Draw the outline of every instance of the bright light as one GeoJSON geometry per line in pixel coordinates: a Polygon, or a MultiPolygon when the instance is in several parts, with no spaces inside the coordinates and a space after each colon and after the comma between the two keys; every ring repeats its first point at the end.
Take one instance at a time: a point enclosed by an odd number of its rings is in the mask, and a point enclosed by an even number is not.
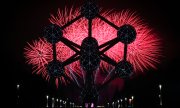
{"type": "Polygon", "coordinates": [[[91,108],[95,107],[94,106],[94,103],[91,103],[91,108]]]}
{"type": "Polygon", "coordinates": [[[46,107],[48,108],[48,100],[49,96],[47,95],[46,94],[47,102],[46,107]]]}
{"type": "Polygon", "coordinates": [[[129,99],[129,103],[131,103],[132,99],[129,99]]]}
{"type": "Polygon", "coordinates": [[[161,83],[159,86],[159,87],[161,91],[162,86],[161,83]]]}
{"type": "Polygon", "coordinates": [[[125,101],[127,101],[127,98],[125,98],[125,101]]]}
{"type": "Polygon", "coordinates": [[[161,98],[161,95],[159,95],[159,98],[161,98]]]}
{"type": "Polygon", "coordinates": [[[55,100],[58,102],[58,99],[55,100]]]}
{"type": "Polygon", "coordinates": [[[132,96],[131,98],[133,101],[134,97],[134,96],[132,96]]]}
{"type": "Polygon", "coordinates": [[[17,89],[19,89],[20,85],[18,83],[17,85],[17,89]]]}

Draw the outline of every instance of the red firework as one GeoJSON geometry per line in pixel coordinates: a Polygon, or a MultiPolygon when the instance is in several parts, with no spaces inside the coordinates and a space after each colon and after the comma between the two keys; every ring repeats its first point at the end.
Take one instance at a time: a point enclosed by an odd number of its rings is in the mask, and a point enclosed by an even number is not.
{"type": "Polygon", "coordinates": [[[36,40],[31,43],[33,44],[29,44],[28,42],[28,46],[27,46],[23,49],[25,50],[24,53],[25,56],[27,61],[26,61],[27,63],[32,65],[33,67],[33,73],[36,72],[38,74],[42,74],[43,77],[47,80],[49,80],[49,77],[47,73],[45,65],[49,64],[47,63],[51,61],[52,61],[53,57],[52,58],[52,53],[51,44],[49,43],[44,39],[38,39],[40,40],[36,40]]]}
{"type": "MultiPolygon", "coordinates": [[[[156,63],[160,63],[159,58],[161,55],[161,49],[160,51],[161,44],[160,40],[154,32],[147,24],[143,22],[142,18],[135,12],[127,10],[124,10],[120,12],[106,12],[100,14],[110,21],[119,26],[121,26],[125,24],[129,24],[133,26],[136,30],[137,34],[136,40],[132,43],[128,45],[128,51],[127,60],[129,60],[133,65],[136,73],[137,72],[143,72],[145,69],[152,68],[156,69],[156,63]]],[[[99,44],[100,45],[116,37],[117,37],[117,30],[116,30],[110,26],[99,19],[94,19],[93,21],[93,25],[92,34],[94,38],[96,38],[99,44]]],[[[74,23],[70,26],[65,29],[64,36],[65,37],[74,42],[80,45],[82,41],[87,36],[88,30],[87,21],[84,17],[84,19],[81,19],[74,23]]],[[[124,44],[120,43],[116,44],[116,45],[106,52],[107,55],[116,61],[120,61],[123,58],[124,44]]],[[[62,13],[59,9],[56,17],[52,15],[51,14],[50,22],[61,26],[68,21],[74,17],[69,16],[63,17],[62,16],[61,12],[62,13]],[[64,19],[68,17],[67,20],[64,19]]],[[[71,50],[66,48],[66,50],[67,52],[71,52],[71,53],[67,55],[71,55],[75,53],[71,50]]],[[[79,15],[78,11],[74,11],[77,17],[79,15]]],[[[107,66],[107,64],[103,62],[101,62],[101,66],[103,64],[107,66]]],[[[64,50],[59,49],[59,50],[64,51],[64,50]]]]}
{"type": "MultiPolygon", "coordinates": [[[[36,40],[32,42],[32,44],[27,43],[29,44],[23,49],[25,50],[24,54],[26,58],[28,64],[31,64],[33,67],[33,73],[36,72],[38,74],[42,74],[43,77],[47,80],[49,80],[50,76],[48,74],[46,69],[46,65],[51,61],[53,60],[52,45],[49,43],[43,38],[42,39],[36,40]]],[[[57,56],[58,60],[62,61],[66,58],[68,57],[67,52],[63,51],[63,52],[59,50],[65,50],[69,48],[65,47],[62,43],[58,43],[56,50],[57,50],[57,56]],[[65,56],[64,58],[59,56],[61,55],[65,56]]],[[[74,75],[72,70],[71,70],[69,66],[68,65],[65,69],[66,74],[69,78],[73,79],[72,75],[73,76],[74,75]]],[[[56,86],[58,87],[59,83],[59,80],[61,80],[65,85],[66,83],[64,79],[65,78],[60,77],[55,79],[56,86]]],[[[77,71],[76,74],[77,75],[79,75],[77,71]]]]}
{"type": "Polygon", "coordinates": [[[27,61],[25,61],[29,64],[33,65],[34,72],[38,72],[36,73],[38,74],[42,73],[45,74],[44,71],[41,70],[44,70],[45,65],[49,63],[48,62],[52,61],[52,53],[51,44],[50,44],[46,41],[44,40],[46,39],[39,39],[38,41],[36,40],[31,43],[33,44],[29,44],[28,42],[28,46],[27,46],[23,49],[25,50],[24,54],[26,58],[27,61]]]}
{"type": "MultiPolygon", "coordinates": [[[[128,45],[128,53],[127,58],[133,65],[136,73],[142,72],[146,69],[152,68],[156,69],[156,63],[160,63],[159,58],[161,56],[160,47],[160,40],[151,28],[145,23],[141,19],[136,12],[125,10],[121,12],[111,12],[101,13],[101,15],[105,17],[110,21],[119,26],[126,24],[130,24],[136,29],[137,35],[136,40],[132,43],[128,45]]],[[[44,69],[45,64],[52,60],[52,50],[51,46],[48,42],[43,39],[38,40],[40,41],[34,41],[32,45],[30,43],[25,49],[25,56],[27,59],[27,63],[33,65],[38,74],[42,73],[46,79],[49,77],[44,69]]],[[[100,45],[116,37],[117,37],[117,30],[97,18],[93,20],[92,35],[95,39],[96,38],[99,44],[100,45]]],[[[80,45],[82,41],[88,34],[88,27],[86,18],[82,18],[75,22],[64,30],[63,36],[72,41],[80,45]]],[[[79,11],[80,10],[66,9],[64,11],[58,10],[57,14],[56,16],[52,15],[49,19],[51,23],[61,26],[63,25],[80,14],[79,11]]],[[[73,51],[62,43],[58,41],[57,46],[57,60],[63,61],[72,56],[75,52],[73,51]]],[[[104,53],[116,61],[120,61],[123,57],[123,53],[124,49],[123,44],[119,42],[118,44],[117,44],[109,50],[104,53]]],[[[66,66],[65,71],[68,76],[72,79],[74,74],[81,76],[83,76],[78,60],[70,65],[66,66]]],[[[101,66],[103,66],[106,70],[110,70],[109,66],[106,62],[101,62],[101,66]]],[[[56,79],[56,83],[58,86],[58,79],[56,79]]],[[[64,81],[64,79],[59,79],[64,81]]]]}

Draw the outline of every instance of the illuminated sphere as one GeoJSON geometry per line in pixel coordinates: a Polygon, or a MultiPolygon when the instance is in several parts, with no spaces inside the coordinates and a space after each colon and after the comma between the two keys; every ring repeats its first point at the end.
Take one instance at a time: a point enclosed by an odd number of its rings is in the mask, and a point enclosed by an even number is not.
{"type": "Polygon", "coordinates": [[[89,72],[95,71],[99,66],[100,64],[100,59],[99,54],[98,43],[96,39],[91,37],[86,37],[88,38],[85,38],[82,42],[80,53],[81,53],[80,60],[80,64],[84,71],[89,72]]]}
{"type": "Polygon", "coordinates": [[[58,25],[54,24],[49,24],[51,25],[46,26],[43,31],[43,35],[47,41],[53,44],[59,42],[61,37],[62,37],[63,33],[61,29],[58,25]]]}
{"type": "Polygon", "coordinates": [[[128,24],[124,24],[126,25],[121,26],[118,31],[117,34],[118,37],[121,42],[125,44],[129,44],[133,42],[135,40],[136,36],[136,31],[134,27],[128,24]]]}
{"type": "Polygon", "coordinates": [[[84,17],[88,19],[92,19],[96,17],[96,16],[99,12],[99,10],[97,6],[93,3],[89,2],[85,3],[81,8],[81,13],[84,17]]]}
{"type": "Polygon", "coordinates": [[[49,76],[54,78],[61,77],[64,72],[64,68],[61,62],[59,61],[52,61],[48,63],[47,67],[47,71],[49,75],[49,76]]]}
{"type": "Polygon", "coordinates": [[[133,73],[133,67],[131,63],[127,61],[123,60],[119,62],[115,68],[115,72],[118,76],[120,78],[126,78],[130,77],[133,73]]]}

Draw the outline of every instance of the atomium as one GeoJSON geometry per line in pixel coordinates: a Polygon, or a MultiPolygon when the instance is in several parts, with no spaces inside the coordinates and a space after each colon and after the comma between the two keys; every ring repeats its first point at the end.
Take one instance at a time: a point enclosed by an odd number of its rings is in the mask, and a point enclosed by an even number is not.
{"type": "MultiPolygon", "coordinates": [[[[84,72],[87,72],[92,74],[87,74],[92,77],[94,72],[100,67],[100,61],[104,61],[115,67],[116,75],[117,77],[122,78],[129,76],[131,76],[131,74],[133,70],[131,63],[126,60],[127,56],[127,48],[129,47],[126,45],[131,43],[135,40],[136,36],[136,31],[134,27],[128,24],[123,25],[120,27],[117,26],[104,17],[99,14],[99,10],[97,6],[92,2],[87,1],[81,8],[81,15],[80,15],[63,25],[61,27],[55,24],[51,24],[45,27],[43,31],[43,35],[44,37],[47,41],[48,42],[52,44],[52,49],[53,53],[50,54],[53,56],[53,60],[46,65],[45,66],[50,77],[55,78],[62,77],[66,76],[65,70],[65,66],[69,65],[70,64],[79,60],[81,68],[82,68],[84,72]],[[88,21],[88,36],[82,41],[81,45],[79,45],[63,36],[63,30],[78,20],[83,17],[85,17],[88,21]],[[98,44],[98,40],[97,42],[96,38],[92,37],[92,20],[96,17],[103,21],[117,30],[117,35],[118,36],[113,39],[99,45],[98,44]],[[125,45],[124,48],[124,56],[123,61],[117,62],[109,57],[104,53],[114,46],[119,43],[120,42],[121,42],[125,45]],[[68,47],[75,52],[74,55],[70,56],[70,57],[62,62],[62,61],[57,60],[57,54],[56,49],[57,51],[56,43],[60,43],[60,42],[67,46],[68,47]]],[[[88,82],[88,83],[92,81],[89,80],[95,80],[92,78],[86,77],[89,81],[88,82]]]]}
{"type": "Polygon", "coordinates": [[[67,11],[63,15],[59,10],[57,16],[51,15],[50,22],[52,23],[44,28],[43,33],[44,38],[39,41],[33,43],[32,45],[28,43],[29,47],[25,48],[25,55],[27,59],[27,64],[32,64],[34,69],[38,74],[42,74],[48,81],[53,81],[48,79],[52,78],[55,82],[58,88],[59,81],[63,80],[76,86],[81,90],[81,95],[83,102],[93,103],[96,104],[98,100],[99,95],[99,91],[110,82],[116,78],[121,78],[125,79],[131,77],[135,71],[141,71],[150,67],[155,67],[154,63],[158,63],[159,52],[158,48],[159,44],[157,37],[156,39],[147,25],[141,22],[141,18],[129,10],[118,13],[103,13],[99,12],[99,9],[95,3],[90,0],[86,0],[85,4],[83,4],[78,12],[71,9],[69,14],[67,11]],[[96,76],[99,71],[104,67],[108,70],[107,75],[102,83],[98,85],[96,81],[96,76]],[[77,80],[76,75],[81,78],[83,78],[84,84],[79,83],[77,80]],[[107,69],[108,65],[111,68],[107,69]]]}
{"type": "MultiPolygon", "coordinates": [[[[81,8],[81,15],[80,15],[63,25],[61,27],[55,24],[51,24],[45,27],[43,31],[43,35],[44,37],[47,41],[48,42],[52,44],[52,52],[53,60],[46,65],[47,73],[48,73],[50,77],[55,78],[67,76],[66,75],[64,67],[68,65],[79,60],[81,66],[84,72],[93,73],[89,75],[91,76],[99,67],[101,61],[104,61],[115,67],[115,72],[117,77],[122,78],[130,76],[133,70],[131,63],[126,60],[127,56],[127,48],[129,47],[126,45],[131,43],[135,40],[136,36],[136,32],[135,28],[131,25],[127,24],[123,25],[120,27],[117,26],[104,17],[99,14],[99,10],[97,6],[92,2],[87,1],[81,8]],[[65,37],[63,37],[63,30],[78,20],[83,17],[85,17],[88,21],[88,36],[82,41],[81,45],[79,45],[70,40],[65,37]],[[96,17],[103,21],[117,30],[117,37],[104,43],[100,45],[98,45],[98,41],[93,37],[92,36],[92,20],[96,17]],[[121,42],[125,45],[124,48],[124,57],[123,61],[118,62],[118,63],[105,54],[106,50],[107,51],[118,43],[121,42]],[[76,53],[64,61],[62,62],[58,60],[57,61],[56,43],[59,43],[57,42],[61,42],[75,52],[76,53]]],[[[88,80],[94,80],[92,79],[94,78],[90,79],[88,80]]]]}
{"type": "Polygon", "coordinates": [[[115,67],[113,71],[114,71],[116,76],[115,78],[126,78],[131,76],[133,71],[133,67],[131,63],[126,60],[127,56],[127,48],[128,48],[127,44],[129,44],[135,40],[136,36],[136,31],[134,27],[130,25],[124,25],[120,27],[117,26],[99,14],[99,12],[98,8],[94,3],[90,2],[86,2],[81,8],[81,15],[75,18],[68,22],[64,25],[60,27],[60,26],[53,24],[48,25],[50,26],[45,27],[43,31],[43,35],[48,42],[52,44],[53,56],[53,60],[46,65],[46,68],[47,72],[51,78],[56,78],[63,77],[68,80],[68,81],[73,82],[70,78],[68,78],[65,72],[65,66],[69,65],[70,64],[79,60],[81,66],[84,72],[86,72],[85,81],[84,87],[80,89],[82,90],[81,94],[82,93],[83,102],[94,102],[95,100],[95,105],[98,99],[98,92],[94,83],[94,74],[93,72],[97,70],[99,68],[101,60],[106,62],[115,67]],[[85,17],[88,21],[88,34],[86,38],[82,41],[81,45],[79,45],[63,36],[63,31],[64,29],[78,20],[83,17],[85,17]],[[110,26],[111,26],[117,30],[117,37],[104,43],[100,45],[98,45],[98,41],[93,37],[92,36],[92,20],[96,17],[102,20],[110,26]],[[123,60],[117,63],[117,62],[104,53],[118,43],[121,42],[125,45],[124,48],[124,56],[123,60]],[[56,43],[60,41],[76,53],[70,57],[69,58],[62,62],[62,61],[57,60],[56,43]]]}

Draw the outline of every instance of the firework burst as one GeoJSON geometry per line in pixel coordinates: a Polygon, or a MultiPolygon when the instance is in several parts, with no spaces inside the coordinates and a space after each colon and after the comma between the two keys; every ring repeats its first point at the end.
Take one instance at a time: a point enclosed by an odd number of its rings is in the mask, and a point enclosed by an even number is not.
{"type": "MultiPolygon", "coordinates": [[[[136,12],[131,11],[127,10],[124,10],[120,12],[114,12],[110,11],[101,13],[101,15],[108,19],[119,27],[125,24],[129,24],[133,26],[136,30],[137,34],[135,41],[128,45],[128,51],[127,60],[131,62],[133,65],[136,73],[142,73],[146,69],[152,68],[156,69],[156,63],[160,63],[159,58],[162,55],[160,50],[161,44],[160,40],[151,28],[142,20],[136,12]]],[[[28,47],[25,47],[25,55],[28,64],[32,64],[38,74],[41,73],[47,78],[47,73],[44,69],[46,64],[52,60],[52,46],[48,42],[43,39],[39,39],[39,41],[35,41],[31,44],[28,43],[28,47]]],[[[116,30],[98,18],[94,18],[92,24],[92,36],[97,39],[99,45],[100,45],[116,37],[117,37],[117,30],[116,30]]],[[[82,41],[88,34],[88,22],[85,18],[81,18],[81,19],[75,22],[66,28],[63,32],[63,36],[72,41],[80,45],[82,41]]],[[[64,25],[66,23],[80,14],[79,10],[68,9],[62,10],[59,9],[56,16],[51,14],[49,20],[52,24],[56,24],[60,26],[64,25]]],[[[56,45],[57,53],[57,60],[63,61],[71,56],[76,53],[59,41],[56,45]]],[[[117,62],[123,59],[123,53],[124,49],[123,44],[119,42],[119,43],[114,46],[109,50],[104,53],[117,62]]],[[[82,71],[79,64],[79,61],[77,61],[65,67],[65,72],[72,80],[74,75],[74,74],[83,77],[82,71]]],[[[105,62],[102,61],[100,65],[102,66],[107,70],[111,69],[111,66],[105,62]]],[[[60,78],[55,80],[56,84],[58,85],[59,80],[64,80],[64,78],[60,78]]]]}
{"type": "MultiPolygon", "coordinates": [[[[136,30],[137,34],[136,39],[135,41],[128,45],[128,51],[127,60],[128,60],[133,64],[135,72],[137,73],[144,72],[145,68],[147,71],[149,68],[153,68],[156,69],[156,64],[160,62],[159,59],[162,55],[161,54],[161,41],[159,37],[157,35],[152,28],[149,27],[147,23],[145,23],[139,15],[135,12],[127,10],[125,10],[121,12],[115,12],[106,17],[115,24],[119,26],[121,26],[125,24],[129,24],[133,26],[136,30]]],[[[123,57],[123,50],[124,52],[123,46],[125,46],[121,43],[120,43],[116,45],[106,53],[115,60],[118,61],[122,59],[123,57]]],[[[112,31],[115,35],[116,37],[116,32],[112,31]]]]}
{"type": "Polygon", "coordinates": [[[33,65],[34,70],[35,69],[34,71],[38,71],[37,72],[39,75],[43,69],[48,62],[52,61],[52,52],[51,45],[46,41],[44,40],[46,39],[38,39],[40,40],[36,40],[31,43],[33,44],[28,43],[28,45],[23,49],[25,50],[24,53],[25,56],[27,61],[25,61],[29,64],[33,65]]]}
{"type": "MultiPolygon", "coordinates": [[[[154,30],[149,27],[147,23],[145,23],[139,15],[135,12],[128,10],[124,10],[120,12],[114,12],[110,11],[101,13],[104,17],[115,24],[120,27],[121,26],[125,24],[129,24],[133,26],[136,30],[137,34],[136,40],[132,43],[128,45],[128,53],[127,60],[129,60],[133,65],[136,73],[143,72],[145,69],[152,68],[156,69],[156,63],[160,63],[159,58],[161,55],[161,49],[160,51],[161,46],[161,42],[154,30]]],[[[97,18],[93,20],[92,34],[94,38],[96,38],[99,44],[99,45],[104,43],[116,37],[117,37],[117,30],[116,30],[101,20],[97,18]]],[[[86,19],[81,19],[74,23],[66,29],[65,30],[64,36],[70,40],[80,45],[82,41],[85,37],[87,37],[88,30],[87,21],[86,19]]],[[[124,50],[123,43],[119,43],[106,52],[107,55],[116,61],[120,61],[123,57],[123,52],[124,50]]],[[[60,16],[55,18],[52,14],[50,20],[51,23],[61,25],[65,23],[60,21],[65,21],[62,16],[60,18],[61,13],[59,9],[57,16],[60,16]]],[[[78,11],[74,11],[77,17],[79,15],[78,11]]],[[[107,64],[101,61],[101,65],[106,65],[107,67],[107,64]]],[[[71,50],[66,51],[71,53],[73,54],[71,50]]],[[[68,18],[68,20],[70,19],[72,18],[68,18]]]]}
{"type": "MultiPolygon", "coordinates": [[[[48,75],[47,70],[46,68],[47,64],[53,60],[52,45],[49,43],[43,38],[41,40],[41,38],[38,40],[36,40],[31,43],[27,43],[27,45],[24,49],[24,54],[27,63],[32,65],[33,67],[33,73],[41,74],[46,80],[49,80],[50,78],[49,73],[48,75]]],[[[57,58],[59,61],[63,61],[70,55],[66,53],[68,52],[63,51],[63,52],[60,50],[65,50],[69,48],[62,44],[63,43],[58,43],[56,48],[58,55],[57,53],[57,58]],[[60,55],[64,55],[64,57],[60,57],[60,55]]],[[[73,71],[68,68],[70,67],[66,68],[65,69],[66,74],[69,78],[73,79],[74,73],[71,72],[73,71]]],[[[60,78],[55,78],[55,82],[57,87],[58,87],[60,81],[65,84],[67,83],[63,77],[58,77],[60,78]]],[[[75,75],[79,75],[79,74],[78,70],[75,75]]]]}

